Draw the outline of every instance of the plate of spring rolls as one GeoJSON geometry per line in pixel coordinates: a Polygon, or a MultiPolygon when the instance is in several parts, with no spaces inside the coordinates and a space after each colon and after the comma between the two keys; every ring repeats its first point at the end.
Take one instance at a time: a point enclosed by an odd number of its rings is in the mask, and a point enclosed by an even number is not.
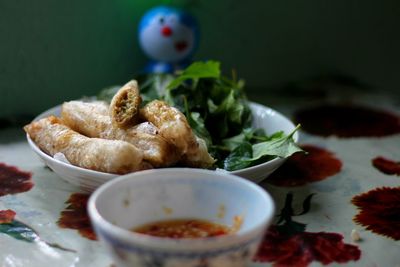
{"type": "MultiPolygon", "coordinates": [[[[84,191],[93,191],[102,184],[117,176],[138,171],[156,168],[180,167],[187,168],[213,168],[215,160],[209,152],[205,141],[194,133],[183,113],[165,102],[157,99],[143,105],[137,82],[132,80],[120,88],[109,103],[92,99],[68,101],[45,112],[36,117],[32,122],[24,127],[29,145],[48,167],[66,181],[78,186],[84,191]]],[[[269,132],[282,131],[289,133],[295,129],[293,123],[277,111],[256,103],[249,103],[254,116],[253,123],[256,127],[267,128],[269,132]]],[[[262,164],[241,170],[233,171],[233,173],[257,182],[266,177],[284,162],[285,158],[276,158],[262,164]]],[[[293,137],[296,142],[298,137],[296,132],[293,137]]]]}

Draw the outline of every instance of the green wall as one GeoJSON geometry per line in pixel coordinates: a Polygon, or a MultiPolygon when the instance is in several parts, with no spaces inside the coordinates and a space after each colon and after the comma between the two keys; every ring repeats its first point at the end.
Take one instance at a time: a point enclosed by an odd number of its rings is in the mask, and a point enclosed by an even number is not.
{"type": "Polygon", "coordinates": [[[138,46],[136,28],[141,15],[149,8],[160,3],[172,2],[179,5],[185,5],[199,19],[202,35],[199,49],[196,55],[196,59],[216,59],[222,61],[225,69],[236,68],[240,77],[245,78],[249,90],[267,91],[271,87],[317,74],[338,71],[352,75],[373,86],[386,91],[397,92],[400,67],[400,1],[353,1],[349,0],[277,1],[235,1],[231,0],[209,1],[187,1],[83,0],[58,1],[52,0],[0,0],[0,117],[24,113],[35,114],[64,101],[82,96],[95,94],[99,89],[110,85],[124,83],[147,62],[138,46]]]}

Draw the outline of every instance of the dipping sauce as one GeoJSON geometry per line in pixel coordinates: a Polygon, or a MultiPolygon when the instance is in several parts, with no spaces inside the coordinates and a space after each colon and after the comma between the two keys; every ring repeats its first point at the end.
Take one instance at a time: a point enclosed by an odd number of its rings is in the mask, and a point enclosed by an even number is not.
{"type": "Polygon", "coordinates": [[[233,232],[230,227],[205,220],[195,219],[176,219],[170,220],[160,221],[143,225],[139,227],[131,229],[134,232],[158,237],[175,238],[198,238],[213,237],[217,236],[226,235],[233,232]]]}

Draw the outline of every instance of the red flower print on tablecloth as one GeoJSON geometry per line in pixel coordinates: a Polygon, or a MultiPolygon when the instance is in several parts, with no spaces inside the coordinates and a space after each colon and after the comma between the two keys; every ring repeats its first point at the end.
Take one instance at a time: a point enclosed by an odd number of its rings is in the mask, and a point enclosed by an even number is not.
{"type": "Polygon", "coordinates": [[[323,180],[341,171],[342,163],[339,159],[335,158],[333,153],[325,149],[312,145],[301,145],[301,148],[308,153],[296,153],[287,159],[284,164],[266,179],[266,182],[279,186],[283,186],[287,187],[294,186],[301,186],[309,183],[323,180]]]}
{"type": "Polygon", "coordinates": [[[61,216],[58,222],[58,225],[63,228],[77,229],[82,236],[87,238],[91,240],[96,240],[97,238],[93,229],[91,225],[90,219],[88,215],[87,208],[86,209],[89,196],[88,194],[78,193],[73,193],[66,202],[68,205],[65,210],[61,212],[61,216]]]}
{"type": "Polygon", "coordinates": [[[312,134],[323,136],[329,136],[334,135],[340,137],[377,137],[390,135],[400,133],[400,117],[387,111],[380,110],[364,106],[348,105],[324,105],[300,110],[295,113],[294,120],[302,125],[302,130],[303,130],[312,134]]]}
{"type": "Polygon", "coordinates": [[[15,211],[9,209],[7,210],[0,210],[0,233],[8,235],[16,239],[21,240],[27,242],[34,242],[39,240],[39,236],[31,227],[20,221],[15,219],[16,213],[15,211]]]}
{"type": "Polygon", "coordinates": [[[382,172],[386,174],[393,175],[399,175],[400,177],[400,162],[396,162],[392,160],[382,157],[377,157],[372,160],[372,162],[373,166],[382,172]]]}
{"type": "Polygon", "coordinates": [[[31,178],[32,174],[29,172],[21,171],[16,167],[7,165],[3,163],[0,163],[0,197],[9,194],[14,194],[29,191],[34,185],[31,178]]]}
{"type": "Polygon", "coordinates": [[[355,222],[363,226],[368,230],[372,231],[373,233],[389,237],[395,240],[400,240],[400,187],[396,187],[392,188],[388,187],[381,187],[353,197],[352,202],[359,209],[359,213],[354,218],[355,222]]]}
{"type": "Polygon", "coordinates": [[[277,224],[271,226],[266,233],[258,251],[254,259],[257,262],[271,262],[274,267],[306,267],[314,261],[324,264],[337,263],[345,263],[351,261],[355,261],[359,260],[361,256],[361,252],[357,246],[344,243],[342,235],[337,233],[317,232],[306,232],[306,224],[300,223],[292,220],[292,217],[305,214],[310,209],[311,195],[304,200],[303,205],[303,211],[295,215],[292,205],[293,196],[290,192],[286,198],[284,207],[281,211],[277,224]]]}
{"type": "Polygon", "coordinates": [[[11,223],[13,220],[16,214],[15,211],[9,209],[7,210],[0,210],[0,224],[11,223]]]}

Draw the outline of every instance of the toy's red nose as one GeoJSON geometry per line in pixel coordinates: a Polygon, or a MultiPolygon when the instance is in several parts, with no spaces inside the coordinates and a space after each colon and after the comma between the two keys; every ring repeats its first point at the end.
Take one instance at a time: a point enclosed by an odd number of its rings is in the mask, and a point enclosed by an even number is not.
{"type": "Polygon", "coordinates": [[[161,30],[161,34],[166,37],[173,35],[172,34],[172,29],[169,27],[168,26],[164,26],[161,30]]]}

